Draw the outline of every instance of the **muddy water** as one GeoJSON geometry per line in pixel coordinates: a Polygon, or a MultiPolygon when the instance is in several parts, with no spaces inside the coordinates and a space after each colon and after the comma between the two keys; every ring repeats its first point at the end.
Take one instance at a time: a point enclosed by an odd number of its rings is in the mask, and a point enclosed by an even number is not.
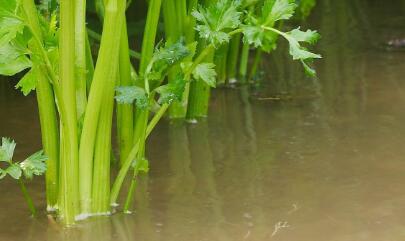
{"type": "MultiPolygon", "coordinates": [[[[235,241],[242,240],[263,241],[268,240],[291,241],[390,241],[405,240],[405,136],[405,52],[385,51],[379,44],[390,38],[405,37],[405,4],[401,1],[325,0],[320,2],[309,24],[320,30],[323,37],[318,49],[326,58],[316,64],[320,78],[314,80],[306,79],[301,73],[301,68],[279,52],[273,55],[265,66],[265,82],[252,89],[223,89],[214,91],[210,119],[197,125],[164,122],[150,138],[149,155],[152,167],[149,175],[143,177],[136,195],[136,205],[132,215],[117,214],[110,218],[98,218],[78,224],[76,228],[62,229],[43,213],[36,219],[28,217],[28,211],[16,186],[9,180],[0,182],[0,241],[113,241],[161,241],[235,241]]],[[[19,143],[17,157],[22,157],[40,148],[39,128],[34,97],[23,98],[11,88],[12,84],[0,81],[0,136],[13,136],[19,143]]],[[[39,179],[29,187],[39,209],[45,210],[43,182],[39,179]]]]}

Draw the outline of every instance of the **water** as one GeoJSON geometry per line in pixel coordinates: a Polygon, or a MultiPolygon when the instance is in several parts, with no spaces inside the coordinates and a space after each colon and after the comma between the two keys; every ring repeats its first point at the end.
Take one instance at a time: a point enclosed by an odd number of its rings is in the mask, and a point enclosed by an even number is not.
{"type": "MultiPolygon", "coordinates": [[[[214,91],[210,119],[197,125],[163,122],[151,137],[148,156],[151,161],[151,172],[142,178],[136,197],[135,209],[132,215],[117,214],[110,218],[102,217],[79,223],[76,228],[63,229],[42,211],[40,218],[31,218],[16,185],[9,180],[0,182],[0,241],[92,241],[128,240],[157,241],[237,241],[241,240],[262,241],[270,240],[289,241],[388,241],[405,240],[405,192],[402,184],[405,183],[405,109],[403,105],[405,98],[405,52],[385,51],[380,44],[390,38],[405,37],[405,5],[403,1],[323,0],[319,4],[308,25],[320,30],[323,37],[318,49],[326,58],[315,63],[320,77],[315,80],[305,79],[298,65],[291,62],[280,52],[274,54],[265,65],[266,83],[250,91],[243,89],[222,89],[214,91]],[[282,101],[270,100],[276,96],[282,96],[282,101]]],[[[0,88],[0,136],[13,136],[19,144],[17,159],[40,148],[40,134],[34,97],[23,98],[2,80],[0,88]]],[[[45,209],[43,181],[38,179],[28,187],[41,211],[45,209]]]]}

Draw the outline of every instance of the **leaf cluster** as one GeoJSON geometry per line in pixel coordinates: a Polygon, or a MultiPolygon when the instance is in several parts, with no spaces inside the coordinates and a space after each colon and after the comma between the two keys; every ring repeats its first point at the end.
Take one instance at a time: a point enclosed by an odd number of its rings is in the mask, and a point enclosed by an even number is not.
{"type": "Polygon", "coordinates": [[[312,53],[300,44],[314,45],[317,42],[320,36],[316,31],[309,30],[305,31],[301,31],[299,27],[289,32],[282,32],[274,27],[277,22],[283,20],[289,20],[294,15],[297,5],[289,0],[265,0],[259,15],[255,15],[251,12],[247,17],[246,23],[241,27],[244,34],[244,41],[252,45],[257,48],[259,47],[268,52],[275,48],[278,37],[280,35],[286,39],[289,43],[289,52],[294,60],[299,60],[303,65],[306,73],[311,76],[315,76],[315,71],[307,63],[316,58],[321,58],[320,55],[312,53]]]}
{"type": "Polygon", "coordinates": [[[200,38],[205,39],[210,43],[217,47],[225,43],[228,43],[230,39],[229,32],[239,27],[241,23],[241,17],[242,13],[240,10],[241,2],[232,0],[220,0],[213,4],[209,5],[208,7],[204,7],[199,5],[197,9],[192,12],[192,14],[198,22],[196,29],[199,33],[200,38]]]}
{"type": "MultiPolygon", "coordinates": [[[[19,0],[0,0],[0,75],[11,76],[33,67],[37,63],[41,63],[42,59],[34,53],[39,50],[33,49],[34,34],[31,27],[25,20],[22,10],[22,6],[19,0]]],[[[38,14],[39,18],[41,39],[43,39],[43,46],[53,63],[58,63],[57,58],[58,37],[57,18],[56,11],[55,11],[47,17],[38,14]]],[[[15,87],[21,89],[24,95],[28,95],[36,86],[36,70],[32,69],[27,71],[25,75],[15,87]]],[[[40,2],[40,7],[46,5],[53,6],[56,4],[55,0],[44,0],[40,2]]]]}
{"type": "Polygon", "coordinates": [[[13,162],[13,157],[16,145],[15,141],[8,138],[2,137],[2,144],[0,147],[0,162],[5,162],[7,166],[5,169],[0,168],[0,179],[2,179],[8,175],[14,179],[19,180],[23,174],[26,179],[32,179],[34,175],[40,176],[44,174],[46,170],[46,162],[48,158],[44,155],[43,151],[37,152],[30,156],[22,162],[18,163],[13,162]]]}
{"type": "MultiPolygon", "coordinates": [[[[181,98],[185,89],[186,82],[184,74],[179,74],[175,79],[175,80],[165,85],[160,86],[151,91],[146,88],[144,88],[137,86],[123,86],[117,88],[117,95],[115,98],[119,104],[131,104],[135,102],[136,106],[141,109],[149,108],[149,97],[154,95],[150,92],[154,92],[159,94],[159,104],[169,104],[176,100],[181,100],[181,98]]],[[[149,64],[145,72],[142,77],[145,82],[149,83],[149,81],[161,82],[167,75],[171,68],[178,65],[187,58],[193,54],[195,47],[195,43],[188,46],[185,43],[184,39],[182,39],[172,44],[167,43],[161,47],[157,47],[149,64]]]]}

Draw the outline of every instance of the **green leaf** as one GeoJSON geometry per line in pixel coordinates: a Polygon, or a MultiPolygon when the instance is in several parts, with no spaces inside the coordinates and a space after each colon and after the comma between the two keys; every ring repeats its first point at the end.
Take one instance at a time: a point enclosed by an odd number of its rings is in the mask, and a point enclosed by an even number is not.
{"type": "Polygon", "coordinates": [[[316,77],[316,71],[312,68],[303,60],[301,60],[301,62],[304,68],[305,73],[309,76],[312,77],[316,77]]]}
{"type": "Polygon", "coordinates": [[[34,69],[32,69],[27,73],[25,75],[18,83],[15,87],[16,89],[20,88],[25,97],[26,96],[32,91],[35,90],[36,86],[36,73],[34,69]]]}
{"type": "Polygon", "coordinates": [[[26,69],[31,67],[32,65],[31,61],[25,56],[20,56],[15,59],[7,63],[0,63],[0,75],[11,76],[12,76],[26,69]]]}
{"type": "Polygon", "coordinates": [[[2,17],[4,18],[0,18],[0,46],[2,46],[5,44],[9,43],[12,39],[16,38],[17,34],[22,34],[24,27],[24,22],[17,18],[9,17],[2,17]]]}
{"type": "Polygon", "coordinates": [[[216,87],[216,78],[217,74],[215,70],[215,64],[211,63],[204,63],[197,65],[197,66],[193,72],[193,76],[196,80],[200,80],[199,79],[203,81],[208,85],[212,87],[216,87]]]}
{"type": "Polygon", "coordinates": [[[8,138],[3,137],[2,140],[2,144],[0,147],[0,161],[6,162],[10,162],[12,161],[16,145],[15,141],[8,138]]]}
{"type": "Polygon", "coordinates": [[[146,73],[148,80],[161,80],[169,69],[179,63],[191,54],[190,50],[186,45],[184,39],[180,39],[180,40],[173,44],[166,43],[165,47],[157,48],[155,51],[151,61],[148,66],[146,73]]]}
{"type": "Polygon", "coordinates": [[[163,85],[155,89],[155,90],[160,96],[159,100],[158,101],[159,104],[170,104],[174,101],[181,101],[183,96],[183,92],[185,91],[186,82],[184,78],[183,74],[178,74],[171,82],[165,85],[163,85]]]}
{"type": "Polygon", "coordinates": [[[300,30],[300,27],[298,27],[298,28],[291,31],[288,34],[297,41],[300,42],[305,42],[310,44],[314,44],[319,40],[320,36],[317,32],[318,31],[309,30],[305,31],[305,32],[300,30]]]}
{"type": "Polygon", "coordinates": [[[34,174],[38,176],[44,174],[47,168],[46,167],[46,162],[48,158],[44,153],[42,150],[35,153],[19,164],[22,171],[23,171],[24,175],[27,179],[32,179],[34,174]]]}
{"type": "Polygon", "coordinates": [[[248,25],[242,27],[243,33],[244,34],[243,39],[244,42],[254,46],[256,48],[257,48],[261,47],[263,51],[269,52],[277,47],[276,46],[276,42],[278,38],[277,34],[274,33],[269,31],[265,31],[261,26],[248,26],[248,25]]]}
{"type": "Polygon", "coordinates": [[[229,32],[237,28],[241,23],[240,19],[242,14],[239,10],[240,5],[241,5],[240,1],[226,0],[219,0],[205,8],[201,6],[198,7],[198,9],[193,11],[192,14],[198,23],[196,29],[199,33],[200,37],[207,40],[215,46],[218,46],[224,43],[229,42],[230,38],[228,32],[229,32]]]}
{"type": "Polygon", "coordinates": [[[147,95],[144,89],[137,86],[120,86],[122,87],[117,87],[116,89],[118,93],[116,97],[115,98],[119,104],[130,104],[134,103],[134,100],[136,102],[136,106],[141,109],[146,109],[149,107],[149,103],[147,95]]]}
{"type": "Polygon", "coordinates": [[[292,17],[297,6],[295,3],[292,3],[288,0],[275,0],[273,4],[273,1],[265,1],[262,13],[265,14],[262,16],[266,19],[265,24],[266,25],[273,25],[276,21],[283,20],[287,20],[291,18],[292,17]],[[265,6],[268,5],[270,6],[265,6]]]}
{"type": "Polygon", "coordinates": [[[19,5],[19,0],[0,0],[0,17],[9,16],[14,16],[16,13],[18,9],[19,5]]]}
{"type": "Polygon", "coordinates": [[[13,178],[17,180],[20,179],[21,175],[22,175],[22,171],[19,165],[17,164],[10,164],[10,166],[4,171],[8,174],[13,178]]]}
{"type": "Polygon", "coordinates": [[[292,36],[287,34],[285,36],[289,43],[290,47],[290,55],[292,55],[293,59],[296,60],[303,60],[317,58],[322,58],[321,55],[313,53],[307,50],[299,44],[299,41],[292,36]]]}

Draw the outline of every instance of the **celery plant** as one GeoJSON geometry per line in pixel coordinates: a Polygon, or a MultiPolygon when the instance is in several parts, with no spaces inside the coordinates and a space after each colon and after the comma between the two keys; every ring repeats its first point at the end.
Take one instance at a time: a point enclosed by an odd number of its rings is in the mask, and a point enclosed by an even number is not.
{"type": "Polygon", "coordinates": [[[17,163],[13,161],[13,157],[16,145],[15,141],[8,138],[3,137],[2,142],[0,148],[0,163],[6,163],[6,168],[0,168],[0,180],[8,176],[9,176],[17,181],[23,194],[32,215],[35,216],[36,214],[36,209],[33,203],[32,199],[27,191],[25,184],[23,179],[30,180],[32,179],[34,175],[40,176],[44,174],[46,170],[46,164],[45,162],[47,159],[42,150],[30,156],[22,162],[17,163]]]}

